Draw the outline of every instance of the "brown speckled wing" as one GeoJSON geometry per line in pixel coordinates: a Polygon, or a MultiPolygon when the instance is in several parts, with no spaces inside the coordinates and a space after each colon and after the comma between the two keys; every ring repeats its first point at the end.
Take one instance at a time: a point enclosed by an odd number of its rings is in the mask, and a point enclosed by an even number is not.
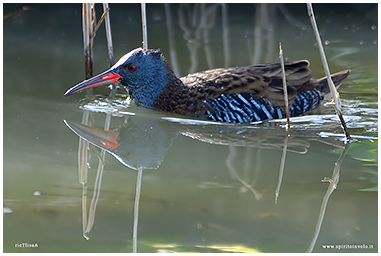
{"type": "MultiPolygon", "coordinates": [[[[240,67],[224,68],[214,69],[196,73],[180,78],[184,85],[186,86],[191,98],[197,98],[202,101],[208,99],[214,99],[220,97],[221,95],[238,94],[245,92],[256,98],[264,97],[275,106],[284,106],[282,75],[280,63],[263,64],[263,65],[240,67]]],[[[297,93],[310,89],[301,87],[312,78],[312,71],[308,68],[309,64],[308,61],[302,60],[288,63],[285,63],[286,78],[288,86],[289,105],[292,103],[297,93]]]]}

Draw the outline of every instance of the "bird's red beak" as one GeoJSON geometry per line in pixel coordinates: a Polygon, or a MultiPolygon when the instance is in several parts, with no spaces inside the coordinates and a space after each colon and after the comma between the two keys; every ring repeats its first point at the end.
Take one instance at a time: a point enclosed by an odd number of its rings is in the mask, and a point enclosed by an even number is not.
{"type": "Polygon", "coordinates": [[[106,85],[114,83],[118,83],[118,81],[122,76],[110,70],[107,71],[102,73],[96,76],[82,82],[71,88],[65,92],[64,96],[66,96],[83,91],[87,89],[96,87],[102,85],[106,85]]]}

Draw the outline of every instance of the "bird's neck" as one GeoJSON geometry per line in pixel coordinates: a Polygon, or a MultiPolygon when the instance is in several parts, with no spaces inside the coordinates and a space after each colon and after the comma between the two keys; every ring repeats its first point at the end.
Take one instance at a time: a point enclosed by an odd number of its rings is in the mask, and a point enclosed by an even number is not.
{"type": "Polygon", "coordinates": [[[167,66],[165,74],[161,73],[154,77],[152,81],[150,80],[145,80],[145,84],[141,84],[132,88],[129,88],[129,92],[130,96],[134,101],[138,103],[149,107],[153,107],[163,109],[160,107],[158,107],[158,103],[163,102],[163,98],[168,98],[167,95],[172,95],[178,91],[182,88],[183,84],[179,78],[177,78],[173,71],[167,66]]]}
{"type": "MultiPolygon", "coordinates": [[[[162,82],[156,83],[160,86],[136,86],[128,89],[130,96],[134,101],[138,103],[149,107],[153,107],[153,104],[156,99],[164,89],[164,86],[161,86],[164,82],[162,82]]],[[[152,83],[149,81],[147,81],[147,84],[152,83]]]]}
{"type": "Polygon", "coordinates": [[[153,107],[166,111],[172,112],[176,109],[178,104],[179,104],[179,98],[184,92],[185,88],[183,82],[176,76],[172,70],[167,74],[167,81],[166,85],[164,89],[158,96],[155,101],[153,105],[153,107]]]}

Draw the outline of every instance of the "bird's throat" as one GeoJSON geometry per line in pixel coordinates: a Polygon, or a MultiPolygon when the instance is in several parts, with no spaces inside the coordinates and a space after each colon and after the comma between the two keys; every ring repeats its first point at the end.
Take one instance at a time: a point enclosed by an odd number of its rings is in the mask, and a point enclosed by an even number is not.
{"type": "Polygon", "coordinates": [[[180,79],[179,79],[172,73],[171,73],[164,77],[157,76],[155,80],[151,81],[146,80],[144,84],[140,84],[133,86],[126,86],[131,98],[136,102],[145,106],[163,109],[163,105],[177,104],[176,102],[171,100],[181,89],[183,85],[180,79]]]}

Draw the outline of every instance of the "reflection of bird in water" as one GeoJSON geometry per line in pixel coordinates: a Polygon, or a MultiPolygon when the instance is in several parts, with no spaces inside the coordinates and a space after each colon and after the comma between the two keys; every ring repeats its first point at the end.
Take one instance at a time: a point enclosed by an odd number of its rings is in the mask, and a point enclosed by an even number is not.
{"type": "MultiPolygon", "coordinates": [[[[279,63],[265,64],[254,66],[222,68],[195,73],[178,79],[159,50],[145,50],[137,48],[122,57],[115,65],[105,72],[73,87],[66,92],[65,96],[101,85],[119,82],[127,89],[132,99],[145,106],[183,115],[208,120],[232,123],[240,123],[281,118],[285,118],[284,100],[281,67],[279,63]]],[[[308,61],[296,61],[285,64],[285,68],[290,110],[290,116],[297,116],[321,106],[329,96],[329,90],[326,78],[312,79],[312,72],[308,67],[308,61]]],[[[351,71],[347,70],[331,75],[337,88],[351,71]]]]}
{"type": "MultiPolygon", "coordinates": [[[[106,131],[102,129],[91,127],[76,122],[66,121],[64,122],[74,133],[98,147],[107,151],[124,165],[133,169],[143,168],[148,169],[157,169],[171,146],[174,140],[179,134],[210,144],[263,149],[271,149],[282,150],[284,143],[284,138],[285,134],[284,129],[277,127],[261,127],[223,124],[219,125],[209,124],[204,125],[188,123],[183,123],[183,119],[172,119],[168,120],[151,117],[133,116],[129,116],[124,124],[117,128],[111,131],[106,131]],[[175,120],[181,121],[182,123],[174,123],[175,120]]],[[[289,137],[287,151],[302,154],[307,152],[310,146],[309,140],[315,140],[318,138],[299,133],[289,137]]]]}
{"type": "Polygon", "coordinates": [[[149,169],[157,169],[164,158],[167,151],[171,146],[174,139],[177,135],[168,127],[169,123],[165,120],[152,122],[149,118],[139,118],[129,117],[124,125],[112,131],[105,131],[105,130],[88,126],[75,122],[65,121],[65,124],[75,133],[80,137],[100,148],[105,150],[115,157],[120,162],[124,165],[135,170],[140,168],[149,169]]]}
{"type": "MultiPolygon", "coordinates": [[[[277,149],[282,150],[284,145],[285,131],[278,127],[271,128],[267,127],[258,127],[222,125],[204,125],[206,126],[198,125],[194,125],[190,126],[186,126],[181,129],[180,133],[185,136],[193,138],[206,143],[229,146],[250,147],[264,149],[277,149]]],[[[306,138],[290,137],[288,144],[288,151],[290,151],[303,154],[307,152],[310,145],[306,138]]]]}
{"type": "MultiPolygon", "coordinates": [[[[186,119],[145,117],[139,116],[129,116],[126,120],[125,124],[112,131],[106,131],[102,129],[91,127],[75,122],[65,121],[65,124],[75,133],[83,139],[108,152],[124,165],[135,170],[144,169],[157,169],[164,160],[166,154],[176,137],[180,134],[209,144],[224,145],[229,146],[229,154],[226,159],[226,165],[233,180],[238,180],[242,185],[240,192],[251,191],[256,199],[261,199],[261,194],[254,189],[255,178],[253,181],[247,180],[249,173],[254,172],[253,176],[257,176],[257,170],[256,166],[260,165],[261,159],[257,159],[255,163],[250,164],[253,157],[251,148],[277,150],[281,151],[285,145],[285,131],[279,127],[263,127],[222,124],[201,124],[190,120],[190,123],[186,123],[186,119]],[[243,168],[244,178],[241,178],[238,170],[233,163],[238,155],[237,147],[241,147],[246,148],[246,154],[241,156],[244,157],[246,163],[243,168]]],[[[306,154],[310,147],[310,142],[307,140],[319,140],[314,136],[304,135],[298,132],[295,136],[291,136],[287,141],[287,151],[302,154],[306,154]]],[[[216,183],[211,184],[203,182],[199,187],[207,188],[216,186],[223,187],[223,185],[216,183]]]]}

